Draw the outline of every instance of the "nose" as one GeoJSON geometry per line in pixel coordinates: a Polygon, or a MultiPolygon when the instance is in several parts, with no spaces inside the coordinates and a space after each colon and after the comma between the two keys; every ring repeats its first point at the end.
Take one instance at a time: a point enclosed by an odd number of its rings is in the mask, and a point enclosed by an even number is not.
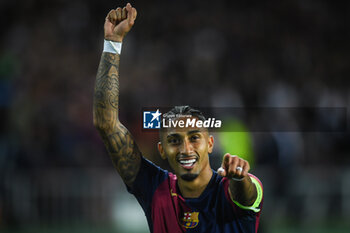
{"type": "Polygon", "coordinates": [[[181,145],[180,153],[186,155],[191,155],[193,152],[193,147],[191,143],[188,139],[185,139],[181,145]]]}

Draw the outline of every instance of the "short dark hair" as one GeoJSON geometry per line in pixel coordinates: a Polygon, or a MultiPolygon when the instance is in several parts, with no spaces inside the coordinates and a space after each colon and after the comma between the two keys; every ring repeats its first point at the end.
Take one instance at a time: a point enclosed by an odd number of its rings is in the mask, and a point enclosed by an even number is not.
{"type": "Polygon", "coordinates": [[[187,105],[183,105],[185,106],[176,106],[162,116],[166,116],[183,115],[190,115],[199,119],[200,120],[205,121],[206,119],[202,112],[197,109],[191,107],[187,105]]]}
{"type": "MultiPolygon", "coordinates": [[[[200,120],[205,121],[206,119],[202,112],[199,110],[191,107],[187,105],[182,105],[184,106],[175,106],[169,111],[161,116],[164,118],[173,118],[174,116],[181,115],[190,115],[193,117],[195,117],[200,120]]],[[[159,131],[159,137],[160,141],[162,140],[162,136],[164,131],[165,130],[161,127],[159,131]]]]}

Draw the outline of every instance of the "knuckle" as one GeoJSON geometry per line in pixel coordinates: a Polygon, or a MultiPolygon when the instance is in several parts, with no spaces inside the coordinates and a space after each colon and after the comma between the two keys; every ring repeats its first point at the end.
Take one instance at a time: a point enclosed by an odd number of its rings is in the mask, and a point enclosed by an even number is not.
{"type": "Polygon", "coordinates": [[[234,174],[233,175],[237,172],[236,171],[234,166],[230,166],[229,170],[230,174],[234,174]]]}

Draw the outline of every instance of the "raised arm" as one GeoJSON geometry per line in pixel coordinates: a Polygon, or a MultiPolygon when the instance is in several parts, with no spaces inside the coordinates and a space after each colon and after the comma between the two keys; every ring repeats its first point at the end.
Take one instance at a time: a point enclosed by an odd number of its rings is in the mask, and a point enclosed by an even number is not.
{"type": "Polygon", "coordinates": [[[108,14],[105,21],[104,28],[105,48],[102,54],[97,74],[94,95],[93,112],[94,124],[100,134],[115,167],[124,181],[128,186],[132,186],[138,172],[140,166],[141,154],[130,132],[120,123],[118,115],[119,107],[119,54],[116,50],[116,46],[122,46],[112,42],[122,42],[124,37],[132,27],[136,18],[136,10],[128,3],[123,9],[118,7],[116,10],[111,10],[108,14]]]}
{"type": "Polygon", "coordinates": [[[262,187],[260,183],[257,178],[247,172],[250,170],[250,166],[248,162],[237,156],[226,153],[224,156],[222,164],[218,171],[219,174],[226,177],[230,179],[229,188],[229,193],[232,201],[242,208],[252,210],[256,212],[260,212],[259,205],[262,199],[262,187]]]}

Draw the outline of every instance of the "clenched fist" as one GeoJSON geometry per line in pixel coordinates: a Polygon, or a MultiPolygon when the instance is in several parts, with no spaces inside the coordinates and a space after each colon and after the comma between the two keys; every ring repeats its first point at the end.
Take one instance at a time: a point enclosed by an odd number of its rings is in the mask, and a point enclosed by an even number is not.
{"type": "Polygon", "coordinates": [[[218,170],[219,175],[230,178],[235,178],[233,179],[239,180],[245,178],[248,174],[248,172],[250,168],[248,161],[244,160],[241,158],[235,155],[231,155],[228,153],[224,155],[223,161],[221,166],[218,170]]]}
{"type": "Polygon", "coordinates": [[[104,39],[118,42],[122,42],[122,41],[125,36],[130,30],[134,24],[135,18],[136,20],[137,13],[136,9],[132,7],[130,3],[129,3],[123,8],[118,7],[118,8],[109,12],[105,20],[104,29],[104,39]]]}

